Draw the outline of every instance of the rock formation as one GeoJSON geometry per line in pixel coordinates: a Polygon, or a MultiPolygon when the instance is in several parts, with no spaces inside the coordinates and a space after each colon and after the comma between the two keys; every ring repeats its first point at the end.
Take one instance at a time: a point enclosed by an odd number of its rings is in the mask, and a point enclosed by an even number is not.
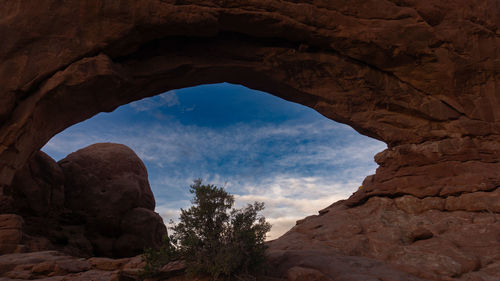
{"type": "Polygon", "coordinates": [[[15,214],[23,218],[23,226],[19,230],[21,238],[18,242],[17,252],[57,249],[78,256],[89,256],[93,254],[93,249],[91,243],[85,236],[85,219],[80,215],[65,207],[65,189],[64,185],[65,177],[63,171],[53,158],[38,150],[32,157],[28,163],[17,172],[11,185],[5,191],[2,201],[6,202],[4,213],[15,214]]]}
{"type": "Polygon", "coordinates": [[[0,281],[15,280],[29,280],[38,279],[58,281],[67,280],[84,281],[107,281],[112,280],[116,281],[127,280],[134,280],[141,268],[142,262],[140,257],[118,259],[100,258],[92,258],[86,259],[65,255],[55,251],[42,251],[33,253],[24,253],[11,254],[0,256],[0,281]]]}
{"type": "Polygon", "coordinates": [[[87,236],[94,247],[94,253],[99,256],[118,257],[124,257],[136,255],[142,252],[145,247],[157,247],[166,233],[166,228],[160,216],[154,212],[155,202],[153,194],[149,185],[146,168],[142,162],[132,150],[124,145],[107,143],[101,143],[89,146],[70,154],[58,162],[65,174],[65,205],[74,212],[82,214],[86,222],[87,236]]]}
{"type": "Polygon", "coordinates": [[[19,246],[22,239],[22,230],[24,222],[21,216],[13,214],[2,214],[0,217],[0,255],[5,254],[11,253],[15,252],[19,250],[19,246]]]}
{"type": "MultiPolygon", "coordinates": [[[[474,217],[483,212],[498,214],[496,195],[500,184],[500,100],[497,95],[500,84],[500,6],[497,0],[403,0],[261,1],[159,0],[87,2],[46,0],[36,1],[12,1],[1,4],[0,12],[0,190],[10,190],[13,177],[51,137],[71,125],[128,102],[174,89],[206,83],[231,82],[258,89],[313,108],[328,118],[350,125],[359,132],[386,142],[389,147],[374,158],[380,166],[375,175],[367,177],[362,188],[342,204],[363,214],[365,204],[377,202],[399,214],[406,203],[423,214],[442,213],[442,221],[464,212],[474,217]]],[[[433,275],[460,279],[472,272],[486,272],[488,265],[479,260],[477,268],[459,261],[463,268],[433,275]]],[[[441,239],[435,229],[428,227],[414,237],[434,237],[410,244],[422,245],[441,239]]],[[[384,258],[373,248],[372,252],[359,252],[364,256],[393,261],[390,257],[384,258]]],[[[424,249],[401,243],[400,249],[424,249]]],[[[471,240],[460,228],[456,235],[471,240]]],[[[452,269],[456,260],[443,258],[452,269]]],[[[412,273],[411,267],[397,267],[412,273]]],[[[409,218],[419,217],[414,213],[408,213],[409,218]]],[[[471,227],[478,227],[472,218],[471,227]]],[[[343,213],[350,209],[334,210],[343,213]]]]}
{"type": "Polygon", "coordinates": [[[92,145],[69,155],[58,163],[42,152],[36,153],[24,168],[17,173],[9,190],[9,201],[13,203],[10,208],[14,214],[2,215],[4,219],[0,219],[0,237],[4,237],[0,243],[0,252],[5,253],[44,250],[59,250],[77,256],[131,257],[141,253],[145,247],[157,247],[166,233],[166,228],[160,216],[154,212],[155,202],[148,180],[146,168],[142,162],[130,148],[119,144],[103,143],[92,145]]]}
{"type": "Polygon", "coordinates": [[[500,212],[498,212],[500,191],[493,194],[482,192],[474,193],[479,196],[470,201],[469,194],[444,198],[434,197],[420,199],[408,195],[394,199],[378,197],[371,198],[363,205],[351,208],[346,206],[345,201],[340,201],[321,211],[319,215],[310,217],[297,222],[296,226],[280,238],[269,243],[270,257],[281,271],[279,274],[285,275],[294,270],[293,266],[299,264],[309,269],[315,270],[327,276],[343,276],[349,280],[369,280],[374,276],[387,280],[480,280],[487,281],[500,280],[500,212]],[[385,265],[394,270],[381,270],[373,260],[384,261],[385,265]],[[497,210],[487,210],[488,201],[495,201],[497,210]],[[356,263],[348,261],[361,256],[367,260],[357,259],[356,263]],[[403,271],[411,274],[408,276],[400,275],[403,271]]]}

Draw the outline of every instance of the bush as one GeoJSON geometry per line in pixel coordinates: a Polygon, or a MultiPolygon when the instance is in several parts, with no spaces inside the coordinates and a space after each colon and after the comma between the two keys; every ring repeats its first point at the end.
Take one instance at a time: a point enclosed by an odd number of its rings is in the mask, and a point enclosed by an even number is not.
{"type": "Polygon", "coordinates": [[[142,257],[145,263],[144,267],[139,273],[140,280],[145,278],[152,277],[158,273],[162,266],[170,262],[179,258],[179,253],[166,235],[160,248],[156,249],[148,248],[144,250],[142,257]]]}
{"type": "Polygon", "coordinates": [[[158,270],[163,265],[176,258],[181,258],[186,261],[188,274],[193,275],[202,274],[211,276],[214,280],[227,279],[244,275],[257,274],[262,270],[265,263],[265,253],[266,247],[264,243],[266,234],[272,226],[258,213],[264,209],[264,203],[257,202],[242,209],[232,209],[234,202],[234,197],[221,188],[213,185],[203,185],[201,180],[196,180],[189,190],[194,194],[193,206],[186,210],[181,209],[180,222],[171,228],[174,232],[159,251],[147,250],[144,255],[146,264],[149,268],[158,270]]]}

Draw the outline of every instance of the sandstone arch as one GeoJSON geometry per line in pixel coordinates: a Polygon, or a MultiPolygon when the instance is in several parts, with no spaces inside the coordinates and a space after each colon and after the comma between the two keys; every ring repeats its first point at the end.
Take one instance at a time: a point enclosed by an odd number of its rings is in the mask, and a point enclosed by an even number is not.
{"type": "Polygon", "coordinates": [[[392,196],[410,194],[420,197],[449,195],[480,190],[494,190],[498,185],[498,147],[500,100],[498,96],[500,7],[496,1],[354,1],[237,1],[138,1],[132,4],[127,1],[72,2],[61,4],[57,1],[7,1],[0,10],[0,61],[0,125],[0,184],[9,185],[14,171],[26,162],[29,156],[58,132],[101,111],[110,111],[122,104],[171,89],[206,83],[227,81],[259,89],[313,108],[327,117],[350,125],[361,133],[386,142],[390,147],[375,159],[381,165],[376,175],[365,180],[364,189],[349,200],[355,205],[374,195],[392,196]]]}
{"type": "MultiPolygon", "coordinates": [[[[332,276],[346,271],[325,264],[350,264],[349,260],[337,255],[362,256],[387,261],[401,270],[427,279],[488,277],[490,281],[499,277],[498,238],[499,228],[500,108],[499,88],[500,78],[500,4],[496,0],[420,1],[409,0],[301,1],[144,0],[136,1],[36,1],[6,0],[0,9],[0,187],[9,185],[15,172],[54,135],[65,128],[103,111],[110,111],[122,104],[171,89],[223,81],[243,84],[313,108],[327,117],[350,125],[361,133],[386,142],[389,148],[375,157],[380,166],[375,175],[366,178],[361,189],[346,202],[341,202],[321,211],[320,215],[301,222],[294,230],[271,246],[280,270],[294,276],[311,274],[332,276]],[[460,226],[442,234],[442,222],[449,219],[460,226]],[[384,252],[381,241],[389,237],[398,247],[384,252]],[[372,224],[380,228],[371,235],[366,232],[372,224]],[[308,264],[310,257],[316,257],[321,265],[308,264]],[[439,260],[439,268],[427,254],[439,260]],[[346,242],[357,240],[353,248],[346,242]],[[345,218],[339,223],[332,223],[334,219],[345,218]],[[358,219],[367,223],[350,224],[358,219]],[[413,228],[422,223],[426,229],[413,228]],[[480,258],[474,252],[482,248],[480,258]],[[401,235],[392,237],[395,229],[401,235]],[[342,237],[344,230],[351,236],[342,237]]],[[[369,276],[382,276],[372,270],[373,263],[363,261],[369,276]]],[[[409,277],[396,280],[419,280],[409,277]]]]}

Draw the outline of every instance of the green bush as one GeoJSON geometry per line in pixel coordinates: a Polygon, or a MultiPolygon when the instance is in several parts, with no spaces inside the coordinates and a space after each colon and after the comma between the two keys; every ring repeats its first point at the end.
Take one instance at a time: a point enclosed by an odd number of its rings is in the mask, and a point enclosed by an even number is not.
{"type": "Polygon", "coordinates": [[[189,190],[194,194],[193,206],[186,210],[181,209],[180,221],[170,229],[174,232],[159,251],[148,250],[143,254],[149,273],[159,269],[163,265],[177,258],[183,259],[187,265],[187,273],[191,275],[209,275],[215,280],[230,280],[239,276],[250,276],[262,270],[265,263],[265,236],[272,226],[258,213],[264,209],[264,203],[257,202],[242,209],[233,209],[234,197],[221,188],[213,185],[203,185],[201,180],[196,180],[189,190]]]}
{"type": "Polygon", "coordinates": [[[144,250],[142,257],[145,263],[144,267],[139,273],[139,278],[144,279],[150,277],[152,277],[158,273],[162,266],[166,264],[179,258],[178,252],[167,236],[165,236],[162,244],[160,248],[156,249],[148,248],[144,250]]]}

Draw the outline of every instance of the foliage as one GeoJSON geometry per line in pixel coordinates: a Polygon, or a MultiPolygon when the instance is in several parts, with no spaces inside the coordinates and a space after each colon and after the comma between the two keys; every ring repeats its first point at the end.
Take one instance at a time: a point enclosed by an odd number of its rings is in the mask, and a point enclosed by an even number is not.
{"type": "Polygon", "coordinates": [[[174,232],[170,237],[162,253],[149,250],[145,252],[144,257],[151,260],[145,264],[152,270],[157,270],[173,258],[181,258],[187,262],[187,273],[193,275],[204,274],[211,276],[214,280],[229,279],[240,276],[247,276],[258,273],[262,270],[265,262],[265,236],[272,226],[258,213],[264,209],[264,203],[257,202],[242,209],[233,209],[234,197],[228,193],[223,188],[212,185],[203,185],[201,180],[196,180],[189,190],[194,194],[193,205],[187,210],[181,209],[180,222],[171,228],[174,232]]]}
{"type": "Polygon", "coordinates": [[[144,268],[140,271],[139,275],[142,279],[146,278],[151,277],[158,273],[162,266],[170,262],[179,258],[178,252],[167,236],[163,237],[163,243],[159,249],[146,248],[143,253],[142,257],[145,263],[144,268]]]}

